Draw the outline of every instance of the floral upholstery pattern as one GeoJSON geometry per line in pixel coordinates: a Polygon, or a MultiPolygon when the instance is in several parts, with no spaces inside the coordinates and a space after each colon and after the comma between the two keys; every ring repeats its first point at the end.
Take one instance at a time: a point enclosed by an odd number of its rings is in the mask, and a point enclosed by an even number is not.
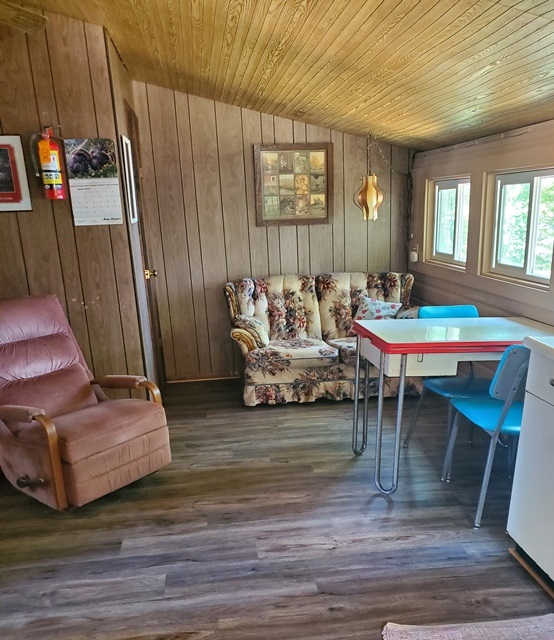
{"type": "Polygon", "coordinates": [[[269,337],[267,332],[264,327],[262,322],[257,317],[240,314],[233,319],[233,326],[248,331],[253,336],[258,347],[266,347],[269,343],[269,337]]]}
{"type": "Polygon", "coordinates": [[[339,359],[341,363],[354,366],[356,357],[356,337],[345,337],[347,338],[330,339],[328,342],[329,345],[335,347],[339,352],[339,359]]]}
{"type": "Polygon", "coordinates": [[[339,354],[337,349],[320,340],[308,339],[294,339],[290,340],[280,340],[270,341],[266,348],[251,350],[246,356],[246,362],[252,370],[264,371],[269,367],[278,370],[282,366],[288,367],[292,365],[296,368],[307,366],[326,366],[338,362],[339,354]]]}
{"type": "Polygon", "coordinates": [[[366,297],[363,297],[354,317],[354,320],[361,320],[395,318],[396,313],[400,310],[402,306],[400,302],[386,302],[374,300],[366,297]]]}
{"type": "Polygon", "coordinates": [[[358,308],[364,297],[385,302],[393,302],[408,306],[413,284],[413,274],[386,272],[370,274],[357,273],[337,273],[325,274],[316,276],[316,290],[320,308],[322,336],[325,341],[352,335],[352,323],[358,308]]]}
{"type": "MultiPolygon", "coordinates": [[[[232,336],[240,345],[245,358],[243,400],[247,406],[293,402],[311,402],[319,398],[338,400],[354,397],[356,341],[351,332],[353,318],[364,297],[402,304],[399,314],[410,317],[409,301],[413,280],[412,274],[383,272],[374,274],[358,273],[337,273],[317,275],[281,275],[258,279],[248,278],[226,284],[225,291],[233,327],[232,336]],[[244,330],[253,337],[244,340],[244,330]]],[[[406,393],[416,395],[421,392],[421,380],[408,377],[406,381],[406,393]]],[[[398,394],[398,379],[385,378],[385,396],[393,396],[398,394]]],[[[369,366],[369,395],[377,395],[377,369],[369,366]]]]}

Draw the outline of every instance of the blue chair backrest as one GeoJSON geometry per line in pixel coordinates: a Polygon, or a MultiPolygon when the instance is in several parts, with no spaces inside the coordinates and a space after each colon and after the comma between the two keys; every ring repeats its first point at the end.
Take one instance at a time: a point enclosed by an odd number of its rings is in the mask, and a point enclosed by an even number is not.
{"type": "Polygon", "coordinates": [[[419,318],[465,318],[463,317],[475,318],[479,317],[478,309],[473,305],[445,305],[443,306],[424,306],[420,307],[418,315],[419,318]]]}
{"type": "Polygon", "coordinates": [[[491,382],[490,393],[493,398],[501,400],[506,400],[511,397],[511,402],[523,401],[525,392],[525,387],[530,355],[530,350],[522,345],[512,345],[506,349],[500,361],[495,374],[491,382]]]}

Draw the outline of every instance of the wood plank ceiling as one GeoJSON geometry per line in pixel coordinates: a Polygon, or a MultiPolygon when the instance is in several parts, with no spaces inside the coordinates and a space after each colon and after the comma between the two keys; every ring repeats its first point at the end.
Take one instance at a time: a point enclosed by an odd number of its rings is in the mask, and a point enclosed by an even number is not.
{"type": "Polygon", "coordinates": [[[234,105],[360,135],[371,134],[384,141],[417,149],[429,149],[507,130],[554,118],[554,0],[108,0],[28,0],[25,4],[105,26],[133,79],[234,105]]]}

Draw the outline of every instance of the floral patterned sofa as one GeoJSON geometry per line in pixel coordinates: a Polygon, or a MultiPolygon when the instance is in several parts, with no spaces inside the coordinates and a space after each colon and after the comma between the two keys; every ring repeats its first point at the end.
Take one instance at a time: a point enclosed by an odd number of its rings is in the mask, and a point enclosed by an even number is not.
{"type": "MultiPolygon", "coordinates": [[[[354,317],[364,297],[388,303],[396,302],[400,304],[387,306],[399,310],[394,317],[399,318],[417,317],[417,309],[408,306],[414,277],[406,273],[383,272],[379,273],[336,273],[317,275],[282,275],[259,279],[246,278],[226,284],[225,291],[232,322],[231,337],[238,343],[245,358],[243,399],[246,406],[292,402],[311,402],[320,397],[336,400],[354,397],[356,339],[351,330],[354,317]]],[[[416,395],[421,392],[421,380],[407,378],[406,393],[416,395]]],[[[369,367],[369,394],[377,394],[377,369],[369,367]]],[[[386,379],[385,396],[397,395],[398,379],[386,379]]]]}

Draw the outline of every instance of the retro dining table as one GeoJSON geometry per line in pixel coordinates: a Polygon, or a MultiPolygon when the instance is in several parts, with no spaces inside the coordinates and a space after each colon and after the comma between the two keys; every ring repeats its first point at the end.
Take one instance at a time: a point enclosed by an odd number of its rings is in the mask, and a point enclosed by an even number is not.
{"type": "Polygon", "coordinates": [[[362,414],[362,434],[360,443],[359,428],[359,393],[361,384],[360,373],[366,362],[379,368],[375,451],[375,465],[374,478],[377,489],[383,494],[392,494],[397,490],[400,459],[400,446],[404,401],[405,381],[407,376],[441,376],[456,375],[459,363],[465,361],[486,361],[499,360],[507,346],[521,343],[528,336],[554,336],[554,327],[522,317],[480,317],[473,318],[409,319],[362,320],[354,322],[353,330],[357,337],[355,386],[353,420],[352,447],[355,455],[362,455],[367,447],[369,405],[368,400],[368,375],[364,376],[364,394],[362,414]],[[381,478],[382,455],[384,376],[399,378],[392,473],[390,486],[385,486],[381,478]]]}

